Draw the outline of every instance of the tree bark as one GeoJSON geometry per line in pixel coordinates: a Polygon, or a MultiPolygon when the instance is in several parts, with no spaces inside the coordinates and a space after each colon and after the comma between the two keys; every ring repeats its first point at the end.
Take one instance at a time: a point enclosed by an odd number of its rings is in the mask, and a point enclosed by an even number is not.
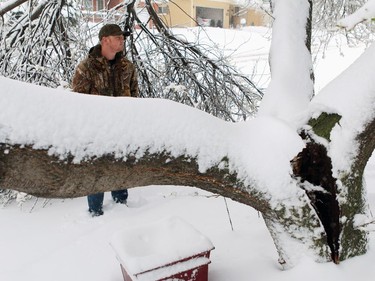
{"type": "Polygon", "coordinates": [[[341,238],[341,255],[343,259],[345,259],[367,253],[368,241],[368,232],[355,225],[355,215],[364,215],[368,213],[368,204],[365,196],[366,190],[363,180],[363,174],[367,163],[373,153],[375,146],[375,117],[371,122],[367,123],[363,131],[358,135],[356,139],[359,145],[357,150],[358,152],[352,165],[350,171],[342,174],[341,180],[347,191],[346,201],[341,204],[342,231],[341,238]]]}
{"type": "Polygon", "coordinates": [[[217,168],[212,168],[203,174],[198,171],[198,166],[195,160],[183,157],[174,158],[166,154],[158,155],[149,155],[137,160],[131,157],[124,161],[119,160],[110,155],[75,164],[70,159],[61,160],[54,156],[50,156],[46,150],[34,150],[30,147],[8,146],[2,143],[0,151],[0,188],[16,190],[40,197],[53,198],[72,198],[100,192],[151,185],[170,185],[193,186],[227,197],[250,206],[263,213],[270,213],[270,207],[267,201],[256,194],[248,191],[234,175],[217,168]]]}

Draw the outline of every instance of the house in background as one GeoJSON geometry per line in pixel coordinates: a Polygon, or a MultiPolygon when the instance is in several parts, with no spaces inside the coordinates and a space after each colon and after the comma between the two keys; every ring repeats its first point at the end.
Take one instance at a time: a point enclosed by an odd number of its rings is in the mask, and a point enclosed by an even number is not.
{"type": "Polygon", "coordinates": [[[158,13],[168,26],[173,27],[191,27],[199,25],[208,26],[228,28],[234,28],[242,26],[264,26],[268,24],[268,17],[262,10],[253,8],[243,8],[240,6],[235,4],[235,0],[175,0],[172,2],[164,2],[158,3],[158,13]]]}
{"type": "Polygon", "coordinates": [[[120,0],[84,0],[83,3],[86,8],[87,6],[87,10],[91,9],[91,10],[96,12],[99,11],[103,11],[111,9],[120,3],[124,1],[120,0]]]}
{"type": "MultiPolygon", "coordinates": [[[[193,27],[197,25],[228,28],[234,28],[244,26],[264,26],[268,24],[268,16],[261,9],[241,7],[240,5],[236,4],[236,0],[175,0],[172,2],[165,0],[154,0],[152,2],[158,14],[169,27],[193,27]]],[[[106,11],[114,7],[124,1],[120,0],[84,0],[84,8],[93,21],[97,21],[106,14],[106,11]]],[[[144,13],[144,0],[140,0],[135,3],[141,14],[144,13]]],[[[265,4],[270,0],[264,0],[265,4]]]]}

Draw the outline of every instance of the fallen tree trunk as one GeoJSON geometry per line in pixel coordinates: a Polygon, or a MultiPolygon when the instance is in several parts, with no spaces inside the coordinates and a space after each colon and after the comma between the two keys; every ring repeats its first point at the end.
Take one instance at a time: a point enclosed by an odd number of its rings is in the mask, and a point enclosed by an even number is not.
{"type": "MultiPolygon", "coordinates": [[[[294,205],[295,201],[285,202],[280,202],[277,207],[271,205],[268,197],[261,193],[257,187],[244,186],[235,174],[231,174],[225,169],[220,169],[216,166],[209,169],[204,173],[199,172],[197,162],[193,159],[182,156],[175,158],[167,154],[148,154],[138,159],[131,157],[125,160],[121,160],[109,155],[75,163],[70,159],[62,160],[55,156],[49,155],[47,150],[39,150],[28,147],[12,146],[5,144],[0,144],[0,188],[20,191],[40,197],[65,198],[79,197],[94,193],[150,185],[171,185],[192,186],[227,197],[252,207],[260,212],[265,220],[278,252],[280,264],[287,269],[296,262],[294,251],[296,244],[310,250],[321,260],[329,260],[328,248],[324,241],[324,235],[320,238],[313,229],[320,229],[319,220],[307,200],[302,199],[298,206],[294,205]],[[302,236],[295,232],[296,229],[305,229],[302,236]],[[286,245],[283,241],[287,237],[292,238],[286,245]]],[[[222,160],[227,163],[227,158],[222,160]]]]}
{"type": "Polygon", "coordinates": [[[211,168],[204,174],[199,172],[197,163],[194,159],[182,157],[174,158],[166,154],[158,155],[146,155],[140,159],[129,157],[126,161],[122,161],[110,155],[75,164],[72,159],[62,160],[48,154],[47,150],[35,150],[29,147],[9,146],[2,144],[0,148],[0,189],[11,189],[27,193],[35,196],[49,198],[72,198],[100,192],[151,185],[169,185],[192,186],[227,197],[250,206],[261,212],[269,212],[270,208],[268,203],[254,194],[244,190],[236,176],[217,168],[211,168]]]}

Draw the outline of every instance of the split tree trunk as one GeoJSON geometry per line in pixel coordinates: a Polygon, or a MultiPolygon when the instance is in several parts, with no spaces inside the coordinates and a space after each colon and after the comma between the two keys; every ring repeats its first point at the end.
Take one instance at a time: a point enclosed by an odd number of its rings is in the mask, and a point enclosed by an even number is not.
{"type": "MultiPolygon", "coordinates": [[[[318,146],[319,153],[313,152],[316,147],[312,143],[313,151],[309,144],[292,162],[295,174],[302,182],[300,191],[296,190],[297,201],[281,202],[271,207],[269,200],[257,186],[246,186],[237,178],[236,174],[230,174],[228,170],[214,167],[204,173],[200,173],[195,159],[183,157],[173,158],[168,153],[148,155],[136,160],[130,157],[125,162],[109,155],[76,164],[70,159],[62,159],[49,155],[47,150],[35,150],[29,147],[12,146],[7,144],[0,144],[0,188],[17,190],[40,197],[66,198],[79,197],[94,193],[150,185],[171,185],[194,186],[232,199],[250,206],[262,213],[280,256],[280,263],[287,267],[294,266],[293,256],[295,249],[284,244],[283,240],[287,237],[314,253],[317,260],[323,261],[332,260],[337,263],[341,260],[365,253],[368,245],[366,232],[355,227],[354,222],[355,214],[366,214],[366,204],[363,194],[362,176],[366,163],[375,147],[375,120],[372,120],[356,139],[360,145],[356,159],[351,170],[341,180],[348,190],[347,201],[338,205],[336,180],[332,176],[332,171],[325,149],[318,146]],[[327,192],[303,192],[303,180],[313,185],[325,188],[327,192]],[[323,167],[319,164],[329,163],[323,167]],[[301,163],[306,165],[301,169],[301,163]]],[[[321,123],[331,123],[332,117],[322,118],[321,123]]]]}
{"type": "Polygon", "coordinates": [[[275,240],[275,244],[280,257],[280,263],[285,267],[290,267],[294,265],[293,254],[294,250],[283,244],[280,238],[289,236],[298,243],[312,248],[320,260],[327,260],[327,247],[322,242],[317,243],[319,250],[314,245],[320,238],[313,238],[314,229],[321,226],[306,198],[299,206],[289,206],[281,202],[278,208],[271,208],[269,202],[257,188],[245,186],[239,181],[235,174],[230,174],[227,170],[216,167],[210,169],[204,173],[198,172],[198,166],[195,160],[182,157],[174,158],[166,153],[159,155],[147,155],[137,160],[130,158],[126,161],[117,160],[112,156],[107,156],[75,164],[69,159],[62,160],[48,154],[47,150],[35,150],[29,147],[10,146],[6,144],[0,144],[0,188],[16,190],[40,197],[55,198],[70,198],[83,196],[94,193],[150,185],[170,185],[193,186],[227,197],[250,206],[261,212],[272,236],[275,240]],[[296,228],[305,230],[309,234],[305,237],[299,237],[294,234],[296,228]]]}

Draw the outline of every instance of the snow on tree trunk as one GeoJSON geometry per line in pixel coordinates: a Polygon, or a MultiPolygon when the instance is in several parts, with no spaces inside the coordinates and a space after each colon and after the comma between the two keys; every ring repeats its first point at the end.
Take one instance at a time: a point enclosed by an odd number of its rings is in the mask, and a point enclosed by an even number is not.
{"type": "MultiPolygon", "coordinates": [[[[346,128],[348,131],[343,140],[342,123],[346,124],[350,115],[346,111],[336,110],[336,104],[330,104],[329,108],[314,110],[315,103],[310,104],[310,109],[313,113],[308,118],[313,131],[305,131],[307,127],[299,123],[306,113],[312,95],[311,56],[306,47],[306,27],[308,17],[311,13],[311,0],[299,1],[278,0],[274,2],[275,19],[270,57],[272,80],[261,105],[260,114],[269,115],[287,121],[290,126],[300,127],[302,137],[307,138],[307,147],[292,160],[294,176],[301,181],[298,185],[305,190],[325,232],[322,237],[330,249],[330,258],[336,263],[349,257],[358,255],[366,252],[367,242],[366,232],[358,227],[358,222],[367,212],[367,206],[362,183],[363,170],[374,148],[374,138],[372,129],[373,111],[373,98],[370,94],[375,91],[372,82],[372,72],[373,66],[364,68],[361,62],[356,63],[361,67],[352,67],[348,75],[319,95],[328,96],[325,92],[353,94],[356,90],[351,85],[365,84],[364,91],[355,96],[355,101],[344,99],[342,95],[335,98],[330,97],[329,101],[346,107],[361,103],[362,110],[356,111],[367,117],[359,116],[352,116],[357,122],[355,131],[351,128],[346,128]],[[342,154],[335,158],[337,151],[348,153],[346,166],[336,162],[342,159],[342,154]],[[341,81],[350,81],[349,85],[341,81]],[[334,135],[338,130],[340,135],[334,135]],[[321,120],[314,123],[314,119],[321,120]],[[340,99],[344,102],[336,102],[340,99]]],[[[289,255],[281,249],[283,232],[271,231],[281,258],[289,255]]],[[[319,241],[311,247],[321,252],[321,257],[325,256],[324,251],[319,241]]],[[[365,55],[363,60],[374,61],[372,55],[365,55]]],[[[306,226],[306,220],[299,224],[306,226]]]]}
{"type": "MultiPolygon", "coordinates": [[[[274,0],[272,6],[274,10],[274,23],[272,29],[272,41],[270,53],[271,82],[262,101],[259,116],[271,116],[285,121],[293,128],[297,129],[300,124],[296,121],[306,110],[313,95],[313,86],[312,63],[309,45],[310,38],[312,2],[308,0],[274,0]]],[[[314,208],[306,194],[301,194],[299,198],[288,203],[282,202],[277,206],[278,212],[277,219],[264,216],[267,225],[273,238],[279,254],[279,262],[286,268],[293,266],[298,259],[298,248],[304,247],[306,252],[313,252],[317,260],[328,260],[330,255],[327,245],[324,241],[325,237],[323,226],[316,214],[314,208]],[[297,207],[296,202],[301,205],[297,207]]],[[[299,183],[294,183],[297,190],[299,183]]]]}
{"type": "Polygon", "coordinates": [[[310,53],[306,45],[307,35],[306,28],[310,14],[310,4],[308,0],[274,0],[274,21],[272,29],[272,41],[270,53],[271,82],[261,103],[260,114],[270,115],[284,120],[290,122],[305,110],[311,99],[313,94],[313,82],[311,78],[312,62],[310,53]]]}

